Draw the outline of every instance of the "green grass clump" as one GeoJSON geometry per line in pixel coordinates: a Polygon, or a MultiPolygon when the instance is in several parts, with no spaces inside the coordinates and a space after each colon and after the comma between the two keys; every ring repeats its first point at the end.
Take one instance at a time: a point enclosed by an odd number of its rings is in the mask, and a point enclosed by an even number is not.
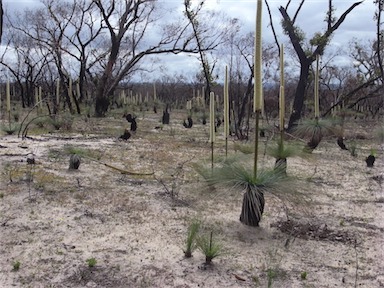
{"type": "Polygon", "coordinates": [[[14,123],[12,124],[4,124],[1,129],[2,129],[2,131],[9,135],[13,135],[14,133],[20,129],[20,124],[18,123],[14,123]]]}
{"type": "Polygon", "coordinates": [[[337,123],[335,119],[323,119],[315,118],[313,119],[306,119],[299,123],[295,130],[294,134],[298,136],[298,137],[309,138],[309,141],[304,149],[307,152],[311,152],[318,146],[321,141],[323,137],[331,135],[339,135],[340,133],[338,130],[336,125],[337,123]]]}
{"type": "Polygon", "coordinates": [[[12,263],[13,270],[12,268],[13,271],[18,271],[20,269],[21,263],[18,261],[16,261],[12,263]]]}
{"type": "Polygon", "coordinates": [[[205,255],[206,259],[206,264],[211,264],[213,259],[220,256],[224,254],[224,249],[222,244],[216,240],[213,239],[213,232],[211,231],[210,235],[204,235],[197,237],[196,242],[197,248],[205,255]]]}
{"type": "Polygon", "coordinates": [[[97,260],[94,258],[90,258],[86,260],[86,264],[87,263],[89,268],[91,268],[95,267],[96,263],[97,265],[97,260]]]}
{"type": "Polygon", "coordinates": [[[189,224],[187,238],[185,244],[185,248],[184,253],[186,258],[192,257],[192,252],[197,248],[195,240],[196,240],[196,237],[200,229],[201,223],[200,221],[195,219],[195,221],[194,219],[190,225],[189,224]]]}

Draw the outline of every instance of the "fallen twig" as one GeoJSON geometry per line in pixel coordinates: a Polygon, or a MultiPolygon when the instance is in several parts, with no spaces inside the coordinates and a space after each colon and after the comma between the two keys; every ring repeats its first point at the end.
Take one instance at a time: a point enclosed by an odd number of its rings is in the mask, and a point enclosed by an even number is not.
{"type": "Polygon", "coordinates": [[[153,172],[148,173],[136,172],[128,171],[114,166],[96,159],[91,157],[82,155],[81,157],[85,158],[103,165],[107,167],[118,171],[122,174],[129,175],[146,176],[152,175],[155,173],[153,172]]]}

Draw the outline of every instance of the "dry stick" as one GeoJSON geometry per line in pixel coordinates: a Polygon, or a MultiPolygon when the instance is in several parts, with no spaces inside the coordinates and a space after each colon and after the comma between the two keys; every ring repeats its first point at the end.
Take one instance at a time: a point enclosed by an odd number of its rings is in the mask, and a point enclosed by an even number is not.
{"type": "Polygon", "coordinates": [[[111,165],[107,163],[101,161],[91,157],[82,155],[81,157],[85,158],[103,165],[107,167],[118,171],[122,174],[131,175],[146,176],[155,174],[153,173],[155,172],[147,173],[140,173],[128,171],[111,165]]]}
{"type": "Polygon", "coordinates": [[[357,245],[357,241],[355,238],[354,247],[355,251],[356,263],[355,280],[355,284],[354,287],[357,287],[358,273],[359,266],[358,261],[357,245]]]}

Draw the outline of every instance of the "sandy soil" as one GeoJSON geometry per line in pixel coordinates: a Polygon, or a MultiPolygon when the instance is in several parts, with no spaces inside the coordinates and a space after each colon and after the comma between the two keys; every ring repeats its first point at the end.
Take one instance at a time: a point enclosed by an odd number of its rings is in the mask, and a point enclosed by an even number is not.
{"type": "MultiPolygon", "coordinates": [[[[117,137],[127,125],[124,119],[77,119],[72,132],[56,132],[30,135],[35,139],[26,139],[5,135],[0,138],[1,179],[0,190],[0,287],[318,287],[384,287],[384,168],[383,145],[373,141],[363,127],[352,124],[348,131],[351,138],[358,128],[369,139],[358,139],[358,157],[352,157],[348,151],[341,150],[334,141],[324,140],[309,158],[288,158],[288,174],[296,179],[297,189],[306,194],[310,200],[297,207],[288,206],[288,215],[285,204],[266,194],[266,208],[259,228],[243,226],[238,220],[241,208],[242,192],[208,188],[193,168],[193,164],[209,159],[208,128],[198,124],[187,130],[177,121],[161,130],[153,128],[159,125],[158,114],[138,118],[139,130],[127,141],[118,141],[117,137]],[[214,235],[224,246],[225,254],[213,260],[213,265],[204,265],[205,256],[199,251],[194,251],[192,258],[184,258],[183,249],[189,223],[194,217],[203,220],[203,232],[213,231],[214,235]],[[68,170],[68,147],[85,149],[102,163],[83,157],[79,170],[68,170]],[[364,160],[372,147],[378,151],[374,168],[367,168],[364,160]],[[125,170],[140,172],[155,172],[152,176],[125,175],[103,163],[125,170]],[[87,262],[91,257],[97,260],[96,266],[90,268],[87,262]],[[27,158],[32,153],[36,164],[27,164],[27,158]]],[[[264,155],[260,160],[261,166],[273,166],[274,159],[264,155]]],[[[224,155],[223,141],[219,136],[215,152],[219,155],[224,155]]]]}

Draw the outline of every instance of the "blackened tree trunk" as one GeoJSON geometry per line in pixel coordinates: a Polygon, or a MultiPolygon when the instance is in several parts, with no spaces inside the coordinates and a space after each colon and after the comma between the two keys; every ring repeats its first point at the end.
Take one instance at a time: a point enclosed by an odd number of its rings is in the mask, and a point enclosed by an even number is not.
{"type": "Polygon", "coordinates": [[[264,195],[262,191],[260,191],[258,187],[248,187],[244,194],[243,199],[242,209],[240,217],[240,222],[248,226],[254,226],[254,227],[258,226],[262,216],[264,209],[265,202],[264,195]]]}
{"type": "Polygon", "coordinates": [[[296,88],[295,95],[292,112],[289,119],[288,126],[288,130],[292,130],[296,125],[299,120],[301,119],[302,111],[304,104],[304,103],[310,70],[311,61],[307,59],[303,59],[301,68],[299,81],[296,88]]]}

